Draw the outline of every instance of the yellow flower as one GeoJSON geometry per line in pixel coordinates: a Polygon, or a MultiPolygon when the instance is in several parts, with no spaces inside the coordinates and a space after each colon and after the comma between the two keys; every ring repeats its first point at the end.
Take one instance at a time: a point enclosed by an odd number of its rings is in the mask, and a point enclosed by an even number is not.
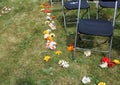
{"type": "Polygon", "coordinates": [[[42,4],[41,3],[40,8],[43,8],[46,7],[42,4]]]}
{"type": "Polygon", "coordinates": [[[55,54],[58,55],[62,54],[63,53],[59,50],[60,51],[56,51],[55,54]]]}
{"type": "Polygon", "coordinates": [[[98,85],[106,85],[106,83],[105,82],[102,82],[98,83],[98,85]]]}
{"type": "Polygon", "coordinates": [[[120,64],[120,61],[116,59],[115,58],[112,62],[116,64],[120,64]]]}
{"type": "Polygon", "coordinates": [[[50,31],[52,30],[48,29],[44,31],[43,34],[49,34],[49,32],[52,32],[50,31]]]}
{"type": "Polygon", "coordinates": [[[48,62],[51,57],[49,56],[45,56],[44,59],[44,61],[48,62]]]}

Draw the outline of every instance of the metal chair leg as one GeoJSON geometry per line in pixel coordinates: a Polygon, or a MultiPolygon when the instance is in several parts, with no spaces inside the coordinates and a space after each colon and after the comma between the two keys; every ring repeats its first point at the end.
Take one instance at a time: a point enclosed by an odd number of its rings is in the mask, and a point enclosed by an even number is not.
{"type": "Polygon", "coordinates": [[[90,19],[90,8],[88,8],[88,19],[90,19]]]}
{"type": "Polygon", "coordinates": [[[63,17],[64,23],[64,29],[66,32],[66,19],[65,15],[66,17],[64,10],[64,6],[62,9],[63,13],[63,17]]]}
{"type": "Polygon", "coordinates": [[[50,3],[52,7],[53,2],[54,1],[50,0],[50,3]]]}
{"type": "Polygon", "coordinates": [[[111,58],[112,46],[113,36],[111,36],[110,39],[110,45],[109,56],[108,54],[109,58],[111,58]]]}

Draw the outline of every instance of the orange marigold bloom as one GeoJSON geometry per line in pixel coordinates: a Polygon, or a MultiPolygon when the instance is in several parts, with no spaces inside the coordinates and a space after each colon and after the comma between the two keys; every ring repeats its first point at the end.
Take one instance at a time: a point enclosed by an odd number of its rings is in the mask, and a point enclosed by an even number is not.
{"type": "Polygon", "coordinates": [[[52,20],[53,19],[57,18],[55,16],[51,16],[52,20]]]}
{"type": "Polygon", "coordinates": [[[51,42],[53,41],[52,37],[50,36],[48,36],[47,39],[48,40],[51,42]]]}
{"type": "Polygon", "coordinates": [[[74,45],[72,44],[70,44],[68,48],[67,47],[68,51],[73,51],[74,49],[74,45]]]}
{"type": "Polygon", "coordinates": [[[51,13],[51,10],[43,10],[44,13],[51,13]]]}
{"type": "Polygon", "coordinates": [[[48,2],[47,4],[46,2],[46,8],[50,9],[49,8],[51,7],[48,2]]]}

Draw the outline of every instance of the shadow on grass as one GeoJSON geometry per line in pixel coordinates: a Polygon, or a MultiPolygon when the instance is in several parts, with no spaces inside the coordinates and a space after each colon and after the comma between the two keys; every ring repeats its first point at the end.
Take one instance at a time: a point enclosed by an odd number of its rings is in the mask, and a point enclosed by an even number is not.
{"type": "Polygon", "coordinates": [[[16,81],[16,85],[35,85],[34,81],[29,78],[21,78],[16,81]]]}
{"type": "MultiPolygon", "coordinates": [[[[84,48],[88,48],[92,49],[94,46],[94,37],[93,36],[89,36],[81,35],[79,33],[77,40],[77,47],[84,48]]],[[[67,45],[74,44],[75,44],[75,32],[74,34],[70,34],[67,36],[66,43],[67,45]]]]}
{"type": "Polygon", "coordinates": [[[114,36],[113,41],[112,49],[116,51],[117,51],[118,54],[120,54],[120,36],[114,36]]]}
{"type": "MultiPolygon", "coordinates": [[[[84,38],[82,34],[82,38],[81,40],[80,36],[78,36],[77,43],[77,47],[84,48],[92,49],[97,50],[95,49],[100,50],[109,50],[109,46],[108,42],[103,42],[109,38],[107,38],[104,39],[104,36],[103,39],[99,39],[102,41],[98,41],[100,40],[98,39],[100,37],[97,38],[98,37],[91,36],[85,36],[84,38]],[[89,39],[90,41],[83,40],[84,39],[89,39]]],[[[120,53],[120,36],[115,36],[113,39],[113,44],[112,49],[118,53],[119,55],[120,53]]],[[[69,46],[71,44],[75,44],[75,33],[73,34],[69,34],[67,37],[66,41],[66,45],[69,46]]],[[[102,55],[106,55],[106,53],[100,52],[102,55]]]]}

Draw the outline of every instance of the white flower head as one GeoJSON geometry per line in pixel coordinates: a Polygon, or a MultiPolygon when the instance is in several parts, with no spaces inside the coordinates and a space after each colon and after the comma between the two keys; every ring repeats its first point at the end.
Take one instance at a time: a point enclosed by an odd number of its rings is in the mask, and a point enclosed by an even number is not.
{"type": "Polygon", "coordinates": [[[108,63],[106,62],[103,63],[99,65],[101,66],[99,67],[103,68],[107,68],[108,67],[108,63]]]}
{"type": "Polygon", "coordinates": [[[85,52],[84,50],[84,54],[87,58],[88,57],[91,55],[91,50],[86,50],[85,52]]]}
{"type": "Polygon", "coordinates": [[[45,24],[49,24],[51,22],[47,20],[46,22],[45,20],[45,24]]]}
{"type": "Polygon", "coordinates": [[[68,68],[69,66],[69,62],[63,62],[62,65],[64,68],[68,68]]]}
{"type": "Polygon", "coordinates": [[[13,9],[9,8],[7,9],[10,11],[13,9]]]}
{"type": "Polygon", "coordinates": [[[47,16],[50,16],[51,14],[52,13],[47,13],[47,16]]]}
{"type": "Polygon", "coordinates": [[[64,63],[64,60],[59,60],[58,64],[61,66],[62,64],[63,61],[64,63]]]}
{"type": "Polygon", "coordinates": [[[52,23],[50,23],[49,26],[52,30],[56,30],[56,26],[52,23]]]}
{"type": "Polygon", "coordinates": [[[50,20],[51,21],[52,20],[50,16],[46,16],[46,20],[50,20]]]}
{"type": "Polygon", "coordinates": [[[90,77],[88,77],[84,76],[82,79],[82,83],[85,84],[92,82],[91,81],[90,77]]]}
{"type": "Polygon", "coordinates": [[[45,39],[51,35],[48,34],[44,34],[44,39],[45,39]]]}
{"type": "Polygon", "coordinates": [[[44,11],[45,9],[44,8],[39,11],[44,11]]]}
{"type": "Polygon", "coordinates": [[[69,62],[67,62],[64,60],[59,60],[58,64],[64,68],[68,68],[69,66],[69,62]]]}

